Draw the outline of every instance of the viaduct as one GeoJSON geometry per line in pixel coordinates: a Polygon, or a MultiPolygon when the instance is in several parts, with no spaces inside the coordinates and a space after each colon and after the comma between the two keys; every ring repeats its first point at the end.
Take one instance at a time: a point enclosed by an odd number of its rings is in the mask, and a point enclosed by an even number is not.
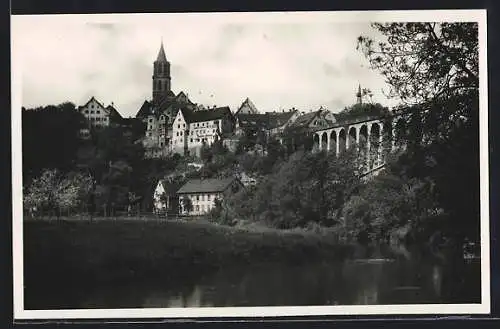
{"type": "Polygon", "coordinates": [[[314,151],[322,151],[333,152],[337,155],[355,146],[362,156],[366,156],[366,166],[363,175],[374,174],[378,173],[385,165],[387,154],[391,152],[396,146],[395,142],[396,132],[400,131],[398,127],[405,124],[404,119],[401,114],[394,114],[390,116],[371,118],[336,124],[329,127],[324,127],[313,132],[314,151]]]}

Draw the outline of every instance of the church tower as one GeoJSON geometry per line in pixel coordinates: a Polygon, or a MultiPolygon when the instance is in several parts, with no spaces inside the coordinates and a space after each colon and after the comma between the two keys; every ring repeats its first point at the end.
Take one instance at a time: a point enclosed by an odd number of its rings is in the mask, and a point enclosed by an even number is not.
{"type": "Polygon", "coordinates": [[[357,102],[357,104],[362,104],[362,92],[360,84],[358,84],[358,90],[356,94],[357,102]]]}
{"type": "Polygon", "coordinates": [[[153,103],[158,102],[162,97],[168,95],[171,89],[170,63],[167,61],[162,40],[160,49],[156,60],[154,63],[154,67],[152,79],[153,81],[153,103]]]}

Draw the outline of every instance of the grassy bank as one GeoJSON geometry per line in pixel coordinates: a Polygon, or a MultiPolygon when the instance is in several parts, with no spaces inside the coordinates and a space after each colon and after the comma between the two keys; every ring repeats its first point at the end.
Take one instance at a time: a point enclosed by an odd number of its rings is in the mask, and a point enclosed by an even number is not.
{"type": "Polygon", "coordinates": [[[156,277],[174,277],[194,275],[237,263],[278,262],[297,264],[310,261],[346,259],[353,250],[353,246],[337,243],[334,235],[327,232],[318,233],[299,231],[281,231],[259,227],[231,227],[195,222],[182,222],[131,220],[97,220],[92,222],[77,220],[50,221],[42,220],[25,221],[24,226],[24,252],[25,282],[28,287],[62,280],[66,282],[76,281],[80,284],[112,281],[146,279],[156,277]]]}

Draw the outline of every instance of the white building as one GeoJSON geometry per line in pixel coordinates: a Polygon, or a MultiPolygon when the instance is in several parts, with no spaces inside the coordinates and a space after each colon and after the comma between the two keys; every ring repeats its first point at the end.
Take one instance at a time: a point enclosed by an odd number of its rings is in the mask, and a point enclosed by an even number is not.
{"type": "Polygon", "coordinates": [[[216,199],[222,201],[229,193],[237,193],[243,186],[239,179],[232,177],[234,178],[216,179],[194,179],[190,180],[177,191],[177,194],[179,199],[180,213],[186,215],[202,215],[207,213],[214,208],[216,199]],[[186,204],[186,199],[190,200],[191,208],[190,210],[186,204]]]}
{"type": "Polygon", "coordinates": [[[234,128],[234,118],[228,106],[206,110],[192,111],[188,109],[181,109],[176,116],[172,126],[172,152],[184,155],[199,155],[200,149],[204,144],[208,146],[224,136],[224,135],[232,132],[234,128]]]}
{"type": "Polygon", "coordinates": [[[92,96],[88,102],[84,105],[78,107],[78,111],[84,116],[88,123],[92,127],[101,127],[108,126],[115,121],[122,119],[122,118],[118,111],[114,108],[113,104],[106,107],[93,96],[92,96]]]}

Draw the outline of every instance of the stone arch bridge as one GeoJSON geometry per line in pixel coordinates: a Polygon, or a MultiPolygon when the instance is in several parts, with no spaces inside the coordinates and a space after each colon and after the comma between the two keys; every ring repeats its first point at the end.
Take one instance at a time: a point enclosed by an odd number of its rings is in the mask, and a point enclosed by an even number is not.
{"type": "Polygon", "coordinates": [[[401,130],[397,128],[405,124],[404,119],[401,114],[392,114],[394,115],[365,119],[337,124],[329,127],[322,128],[313,132],[314,151],[321,151],[334,152],[337,156],[343,152],[354,147],[364,156],[366,156],[366,162],[362,175],[377,174],[385,165],[387,156],[396,146],[395,142],[396,133],[401,130]]]}

